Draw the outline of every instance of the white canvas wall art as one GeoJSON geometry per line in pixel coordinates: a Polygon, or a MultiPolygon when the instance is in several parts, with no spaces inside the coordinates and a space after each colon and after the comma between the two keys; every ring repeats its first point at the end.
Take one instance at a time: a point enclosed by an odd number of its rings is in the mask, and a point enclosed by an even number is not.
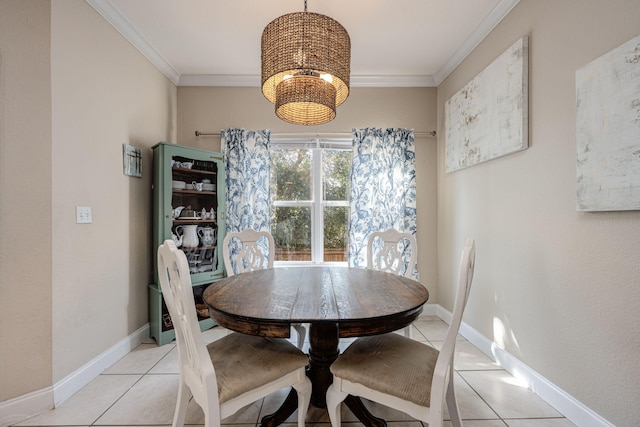
{"type": "Polygon", "coordinates": [[[576,73],[576,103],[577,191],[577,210],[584,211],[640,210],[640,37],[639,35],[581,68],[576,73]]]}
{"type": "Polygon", "coordinates": [[[502,54],[445,103],[445,172],[452,172],[528,148],[528,39],[525,35],[502,54]]]}

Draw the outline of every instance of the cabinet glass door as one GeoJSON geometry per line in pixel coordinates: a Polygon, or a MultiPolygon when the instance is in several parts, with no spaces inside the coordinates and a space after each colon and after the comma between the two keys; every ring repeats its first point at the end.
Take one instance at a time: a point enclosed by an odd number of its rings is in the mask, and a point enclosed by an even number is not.
{"type": "Polygon", "coordinates": [[[219,206],[218,197],[218,179],[221,162],[194,155],[198,152],[177,154],[168,156],[171,163],[171,197],[166,210],[170,211],[171,220],[168,225],[169,233],[168,238],[172,238],[176,244],[186,255],[194,284],[209,281],[222,274],[222,268],[218,245],[218,237],[220,233],[218,225],[219,206]]]}

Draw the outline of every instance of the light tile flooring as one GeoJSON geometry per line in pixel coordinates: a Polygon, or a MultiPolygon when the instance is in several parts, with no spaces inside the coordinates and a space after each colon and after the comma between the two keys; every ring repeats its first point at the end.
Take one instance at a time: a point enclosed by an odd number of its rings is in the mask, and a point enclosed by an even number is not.
{"type": "MultiPolygon", "coordinates": [[[[151,339],[139,346],[55,409],[18,423],[17,426],[171,426],[177,393],[178,381],[177,352],[174,343],[159,347],[151,339]]],[[[457,395],[461,413],[466,427],[565,427],[574,425],[549,405],[523,386],[513,377],[459,335],[455,362],[457,395]]],[[[263,415],[274,412],[284,399],[288,391],[282,390],[242,409],[222,423],[236,427],[256,426],[263,415]]],[[[436,317],[421,317],[413,326],[413,338],[437,347],[441,344],[448,326],[436,317]]],[[[372,413],[387,420],[390,427],[419,426],[423,425],[401,413],[371,402],[365,402],[372,413]]],[[[326,410],[311,406],[307,418],[307,426],[331,427],[326,410]]],[[[199,406],[192,401],[189,405],[186,425],[203,425],[204,416],[199,406]]],[[[217,327],[203,333],[207,342],[217,339],[229,331],[217,327]]],[[[357,427],[361,425],[343,406],[343,425],[357,427]]],[[[294,427],[295,414],[287,420],[288,427],[294,427]]],[[[341,348],[348,346],[349,340],[341,341],[341,348]]],[[[444,426],[452,426],[447,420],[444,426]]]]}

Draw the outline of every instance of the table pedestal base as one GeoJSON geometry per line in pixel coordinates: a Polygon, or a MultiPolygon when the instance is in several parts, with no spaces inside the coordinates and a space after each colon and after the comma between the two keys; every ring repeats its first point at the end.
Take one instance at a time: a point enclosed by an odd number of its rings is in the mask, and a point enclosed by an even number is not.
{"type": "Polygon", "coordinates": [[[321,408],[326,408],[326,392],[333,381],[333,377],[330,371],[330,366],[337,358],[339,354],[339,343],[338,326],[334,323],[315,323],[310,326],[309,338],[310,342],[309,357],[309,367],[307,374],[312,383],[312,388],[311,403],[315,406],[321,408]]]}
{"type": "MultiPolygon", "coordinates": [[[[311,379],[312,389],[311,404],[319,408],[326,408],[326,392],[333,379],[330,369],[331,364],[336,360],[339,354],[339,346],[338,324],[330,323],[311,323],[309,337],[310,341],[309,360],[309,367],[306,375],[311,379]]],[[[274,427],[284,422],[291,414],[297,410],[297,392],[292,388],[282,406],[274,413],[262,418],[261,423],[262,427],[274,427]]],[[[344,402],[347,406],[365,426],[386,427],[386,422],[382,419],[374,417],[366,408],[359,398],[349,395],[344,402]]]]}
{"type": "Polygon", "coordinates": [[[386,427],[387,425],[385,420],[374,416],[369,412],[362,402],[360,398],[355,396],[349,395],[344,402],[346,405],[361,423],[362,423],[366,426],[379,427],[386,427]]]}
{"type": "MultiPolygon", "coordinates": [[[[297,392],[292,388],[289,394],[280,408],[274,413],[266,416],[261,419],[261,427],[275,427],[285,422],[287,418],[297,410],[297,392]]],[[[387,424],[385,420],[374,416],[369,412],[362,402],[360,398],[349,395],[344,402],[360,422],[366,426],[379,427],[386,427],[387,424]]]]}
{"type": "Polygon", "coordinates": [[[261,427],[275,427],[283,423],[292,414],[297,410],[298,405],[297,392],[292,388],[286,399],[278,410],[272,414],[264,416],[261,421],[261,427]]]}

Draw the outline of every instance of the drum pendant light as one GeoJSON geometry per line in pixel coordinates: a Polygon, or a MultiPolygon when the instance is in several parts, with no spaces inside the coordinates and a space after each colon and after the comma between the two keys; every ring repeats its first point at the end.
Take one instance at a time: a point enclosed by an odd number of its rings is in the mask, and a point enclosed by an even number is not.
{"type": "Polygon", "coordinates": [[[327,123],[336,117],[336,107],[342,104],[349,95],[350,65],[350,38],[343,26],[330,17],[315,13],[307,12],[307,0],[304,1],[304,11],[280,16],[268,24],[263,31],[261,45],[262,83],[262,92],[267,99],[275,105],[276,116],[287,122],[306,126],[327,123]]]}

